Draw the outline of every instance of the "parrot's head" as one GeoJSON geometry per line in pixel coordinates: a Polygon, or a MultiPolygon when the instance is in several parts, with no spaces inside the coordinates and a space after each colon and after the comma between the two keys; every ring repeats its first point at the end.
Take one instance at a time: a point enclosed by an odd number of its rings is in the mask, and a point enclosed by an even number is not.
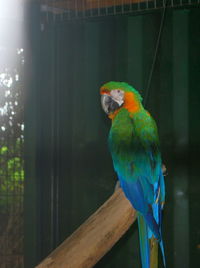
{"type": "Polygon", "coordinates": [[[101,100],[102,107],[104,111],[108,114],[109,118],[113,119],[120,109],[123,108],[127,109],[128,111],[132,113],[136,112],[140,109],[142,108],[142,103],[141,105],[142,98],[140,94],[131,86],[128,84],[124,82],[115,82],[111,81],[111,82],[106,83],[100,88],[101,100]]]}

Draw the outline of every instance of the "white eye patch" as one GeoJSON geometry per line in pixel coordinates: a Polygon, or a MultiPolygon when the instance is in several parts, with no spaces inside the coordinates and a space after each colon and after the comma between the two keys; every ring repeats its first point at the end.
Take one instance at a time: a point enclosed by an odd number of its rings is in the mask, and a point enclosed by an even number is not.
{"type": "Polygon", "coordinates": [[[119,89],[113,89],[115,90],[111,90],[110,93],[111,96],[113,100],[119,104],[120,107],[124,102],[124,91],[123,91],[119,89]]]}

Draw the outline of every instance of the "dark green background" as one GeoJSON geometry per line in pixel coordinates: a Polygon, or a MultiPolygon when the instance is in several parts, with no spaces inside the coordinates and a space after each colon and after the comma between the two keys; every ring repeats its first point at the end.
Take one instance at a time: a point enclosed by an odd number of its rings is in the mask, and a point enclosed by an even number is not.
{"type": "MultiPolygon", "coordinates": [[[[32,5],[29,19],[27,51],[27,87],[30,91],[27,96],[25,113],[26,119],[25,139],[26,143],[25,223],[25,268],[32,267],[40,261],[70,234],[112,194],[116,180],[107,146],[107,138],[110,122],[102,111],[100,105],[99,88],[104,82],[112,80],[129,82],[144,95],[148,80],[159,30],[161,15],[160,11],[136,16],[123,16],[54,23],[45,24],[44,31],[40,31],[38,8],[32,5]]],[[[168,169],[166,180],[166,202],[163,221],[163,228],[167,262],[169,268],[200,267],[200,251],[197,247],[200,242],[200,193],[199,189],[200,113],[200,8],[184,10],[168,10],[167,13],[146,107],[156,119],[159,129],[163,159],[168,169]]],[[[95,267],[102,268],[140,267],[137,223],[127,233],[95,267]]]]}

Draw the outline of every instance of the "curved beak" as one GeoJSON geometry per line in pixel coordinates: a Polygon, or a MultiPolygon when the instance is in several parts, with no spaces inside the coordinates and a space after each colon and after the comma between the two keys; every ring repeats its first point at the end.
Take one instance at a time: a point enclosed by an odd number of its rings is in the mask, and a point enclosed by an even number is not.
{"type": "Polygon", "coordinates": [[[115,100],[114,101],[112,97],[106,94],[103,94],[101,97],[101,104],[103,109],[106,114],[109,114],[120,108],[120,106],[115,100]]]}

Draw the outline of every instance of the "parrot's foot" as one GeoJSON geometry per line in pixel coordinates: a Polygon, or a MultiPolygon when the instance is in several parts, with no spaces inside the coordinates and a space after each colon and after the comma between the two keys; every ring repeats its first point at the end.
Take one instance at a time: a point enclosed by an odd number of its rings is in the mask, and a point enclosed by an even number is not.
{"type": "Polygon", "coordinates": [[[115,193],[120,187],[120,182],[121,181],[117,180],[114,190],[115,193]]]}
{"type": "Polygon", "coordinates": [[[167,176],[168,175],[166,166],[163,164],[162,165],[162,170],[163,176],[167,176]]]}

